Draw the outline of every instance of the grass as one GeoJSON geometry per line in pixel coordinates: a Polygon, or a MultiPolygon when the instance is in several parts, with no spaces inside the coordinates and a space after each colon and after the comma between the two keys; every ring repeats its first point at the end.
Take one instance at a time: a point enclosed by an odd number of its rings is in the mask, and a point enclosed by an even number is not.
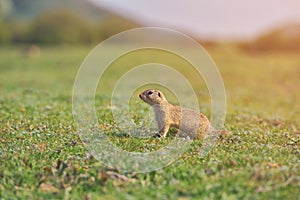
{"type": "MultiPolygon", "coordinates": [[[[300,68],[299,54],[274,54],[248,55],[229,45],[207,49],[219,67],[224,80],[227,94],[227,114],[225,127],[232,133],[227,137],[222,137],[207,157],[200,159],[196,153],[201,141],[194,142],[178,161],[160,170],[147,173],[124,173],[107,167],[90,156],[90,152],[86,150],[76,130],[72,114],[72,86],[79,66],[91,49],[87,47],[53,47],[43,48],[39,55],[32,57],[28,56],[23,48],[13,47],[0,47],[0,195],[1,199],[154,199],[299,199],[300,175],[299,147],[300,129],[299,117],[300,107],[299,80],[300,68]]],[[[131,137],[129,134],[112,131],[108,136],[116,145],[129,151],[144,151],[157,149],[172,140],[143,139],[131,137]]],[[[104,111],[110,102],[109,95],[104,95],[98,90],[96,101],[96,108],[99,119],[113,125],[113,117],[104,111]]],[[[104,88],[112,85],[118,78],[113,71],[108,71],[108,80],[101,83],[104,88]]],[[[204,86],[195,84],[193,87],[205,92],[198,94],[199,98],[203,98],[204,105],[210,105],[204,86]]],[[[128,60],[120,60],[121,64],[133,62],[135,64],[140,62],[133,57],[128,60]]],[[[138,103],[133,103],[131,110],[132,114],[139,111],[138,103]]],[[[203,111],[207,111],[209,106],[204,106],[203,111]]]]}

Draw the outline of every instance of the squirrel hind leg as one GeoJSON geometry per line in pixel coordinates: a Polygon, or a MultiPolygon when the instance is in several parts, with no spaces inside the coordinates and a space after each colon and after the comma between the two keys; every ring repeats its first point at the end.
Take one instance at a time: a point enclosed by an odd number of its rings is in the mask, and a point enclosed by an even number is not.
{"type": "Polygon", "coordinates": [[[192,140],[194,139],[194,136],[191,134],[186,133],[179,130],[178,131],[178,137],[181,138],[192,140]]]}

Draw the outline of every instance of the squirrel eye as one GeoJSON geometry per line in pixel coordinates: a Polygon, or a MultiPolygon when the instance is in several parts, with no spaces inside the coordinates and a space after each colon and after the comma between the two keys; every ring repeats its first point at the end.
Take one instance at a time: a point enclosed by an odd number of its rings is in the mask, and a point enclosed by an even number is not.
{"type": "Polygon", "coordinates": [[[151,95],[154,93],[151,91],[150,91],[146,94],[151,95]]]}

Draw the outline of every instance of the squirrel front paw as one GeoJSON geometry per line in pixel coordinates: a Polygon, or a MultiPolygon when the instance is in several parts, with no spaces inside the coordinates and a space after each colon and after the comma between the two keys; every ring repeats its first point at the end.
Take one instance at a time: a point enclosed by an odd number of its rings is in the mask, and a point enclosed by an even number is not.
{"type": "Polygon", "coordinates": [[[156,134],[152,137],[156,138],[160,138],[159,139],[167,137],[166,136],[166,135],[159,133],[156,134]]]}
{"type": "Polygon", "coordinates": [[[161,138],[162,136],[158,133],[153,136],[155,138],[161,138]]]}

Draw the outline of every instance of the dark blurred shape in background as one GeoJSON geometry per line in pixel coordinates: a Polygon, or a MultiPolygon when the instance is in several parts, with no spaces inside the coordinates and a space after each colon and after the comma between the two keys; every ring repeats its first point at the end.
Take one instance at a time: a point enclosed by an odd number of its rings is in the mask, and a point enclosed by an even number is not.
{"type": "Polygon", "coordinates": [[[12,0],[0,0],[1,21],[0,24],[0,42],[8,44],[77,44],[82,43],[86,44],[97,43],[105,39],[110,36],[122,31],[139,26],[137,23],[119,16],[92,4],[86,0],[12,0]]]}

